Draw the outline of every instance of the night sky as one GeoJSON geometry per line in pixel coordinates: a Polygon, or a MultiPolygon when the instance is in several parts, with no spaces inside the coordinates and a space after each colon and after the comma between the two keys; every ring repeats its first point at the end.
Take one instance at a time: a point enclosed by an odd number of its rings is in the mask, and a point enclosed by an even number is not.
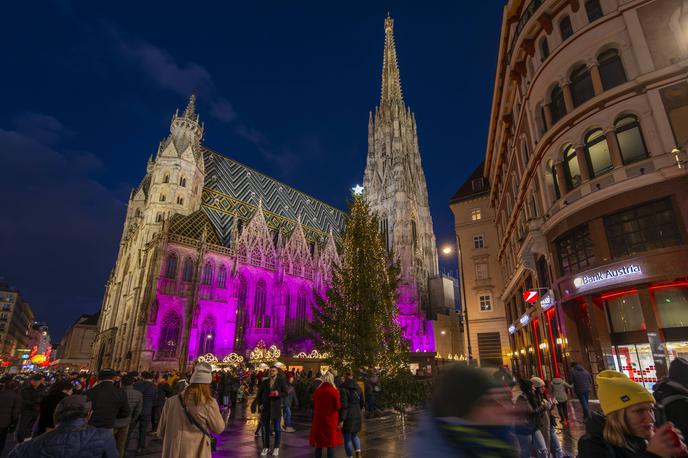
{"type": "MultiPolygon", "coordinates": [[[[404,99],[417,116],[422,159],[427,179],[435,231],[439,245],[454,241],[453,219],[447,203],[451,196],[484,156],[503,2],[499,0],[465,1],[295,2],[69,2],[65,0],[53,3],[15,2],[4,4],[0,30],[2,49],[0,139],[0,276],[20,289],[32,305],[38,321],[47,321],[55,342],[80,314],[97,312],[101,304],[105,281],[115,262],[128,195],[145,174],[146,161],[169,131],[170,119],[177,107],[183,109],[191,92],[198,93],[198,110],[206,128],[204,144],[344,210],[350,188],[362,180],[366,157],[368,112],[378,103],[384,38],[383,22],[388,10],[395,20],[395,33],[404,99]]],[[[456,270],[456,259],[440,260],[443,270],[456,270]]]]}

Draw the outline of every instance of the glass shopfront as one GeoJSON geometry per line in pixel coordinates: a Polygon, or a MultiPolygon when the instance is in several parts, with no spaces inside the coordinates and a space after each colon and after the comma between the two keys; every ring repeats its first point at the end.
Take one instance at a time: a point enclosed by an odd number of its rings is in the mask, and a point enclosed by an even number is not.
{"type": "Polygon", "coordinates": [[[650,390],[658,380],[654,361],[651,349],[649,344],[633,344],[629,345],[619,345],[612,348],[612,352],[615,365],[614,369],[625,374],[631,379],[641,384],[650,390]]]}

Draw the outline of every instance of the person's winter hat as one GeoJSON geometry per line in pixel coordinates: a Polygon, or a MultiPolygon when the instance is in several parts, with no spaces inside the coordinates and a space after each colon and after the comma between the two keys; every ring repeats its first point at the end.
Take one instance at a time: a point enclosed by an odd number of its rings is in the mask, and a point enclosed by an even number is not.
{"type": "Polygon", "coordinates": [[[457,417],[461,418],[467,415],[483,395],[487,394],[490,390],[501,387],[493,377],[484,370],[473,367],[457,364],[453,364],[443,368],[435,382],[432,399],[432,412],[435,417],[457,417]]]}
{"type": "Polygon", "coordinates": [[[212,381],[212,367],[209,363],[201,362],[196,365],[194,369],[193,373],[189,381],[191,385],[192,384],[210,384],[212,381]]]}
{"type": "Polygon", "coordinates": [[[91,409],[91,403],[85,395],[72,395],[64,398],[58,403],[54,413],[54,421],[57,423],[87,417],[91,409]]]}
{"type": "Polygon", "coordinates": [[[670,365],[669,370],[669,378],[683,385],[688,387],[688,360],[682,357],[678,357],[673,360],[670,365]]]}
{"type": "Polygon", "coordinates": [[[598,386],[598,395],[601,408],[604,414],[607,415],[615,411],[621,410],[636,404],[648,402],[654,404],[655,400],[651,393],[641,385],[629,379],[626,375],[616,371],[610,370],[606,370],[599,373],[596,378],[598,386]]]}
{"type": "Polygon", "coordinates": [[[533,376],[530,380],[535,388],[540,388],[545,387],[545,383],[543,379],[539,378],[540,377],[533,376]]]}
{"type": "Polygon", "coordinates": [[[99,376],[98,376],[100,380],[110,380],[116,377],[117,376],[117,372],[113,369],[109,368],[104,368],[99,372],[99,376]]]}

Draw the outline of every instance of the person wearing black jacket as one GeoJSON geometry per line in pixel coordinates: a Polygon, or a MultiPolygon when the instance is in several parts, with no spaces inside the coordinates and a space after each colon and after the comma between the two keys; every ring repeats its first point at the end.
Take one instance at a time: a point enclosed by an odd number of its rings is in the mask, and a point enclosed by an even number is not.
{"type": "Polygon", "coordinates": [[[135,389],[142,393],[142,406],[138,424],[138,442],[137,451],[140,452],[146,448],[146,435],[151,425],[153,406],[158,393],[158,389],[152,380],[154,376],[149,372],[144,372],[141,374],[142,380],[134,384],[135,389]]]}
{"type": "Polygon", "coordinates": [[[287,389],[286,382],[283,376],[279,374],[278,368],[274,366],[270,368],[269,377],[264,378],[261,382],[256,397],[260,411],[260,415],[263,435],[263,450],[261,454],[264,457],[269,451],[271,427],[273,427],[275,435],[273,456],[277,456],[280,444],[281,434],[281,421],[282,401],[287,395],[287,389]]]}
{"type": "Polygon", "coordinates": [[[45,380],[41,374],[33,374],[30,378],[24,385],[20,392],[22,403],[21,411],[16,434],[16,439],[18,443],[23,442],[25,438],[30,438],[32,434],[33,426],[39,415],[39,409],[40,403],[45,394],[43,388],[45,380]]]}
{"type": "Polygon", "coordinates": [[[18,393],[12,388],[12,381],[10,377],[4,377],[0,382],[0,456],[4,449],[7,436],[10,431],[12,425],[16,425],[21,410],[22,400],[18,393]]]}
{"type": "Polygon", "coordinates": [[[40,401],[40,413],[36,427],[36,431],[35,435],[37,436],[55,428],[54,420],[53,416],[58,403],[63,399],[73,394],[73,384],[68,380],[62,380],[54,383],[50,388],[49,393],[40,401]]]}
{"type": "Polygon", "coordinates": [[[91,389],[86,392],[86,396],[91,403],[93,412],[89,422],[90,425],[100,428],[113,429],[115,424],[115,419],[126,418],[130,415],[130,411],[126,395],[123,390],[114,384],[114,380],[116,373],[113,369],[102,369],[99,375],[99,382],[91,389]]]}
{"type": "Polygon", "coordinates": [[[363,401],[363,396],[359,386],[350,374],[345,374],[345,380],[340,389],[340,399],[341,403],[339,420],[344,440],[344,444],[347,457],[352,457],[355,453],[358,458],[361,454],[361,444],[358,435],[361,429],[363,401]]]}
{"type": "Polygon", "coordinates": [[[682,433],[684,438],[688,438],[688,360],[680,357],[672,361],[669,368],[668,378],[662,380],[654,386],[654,396],[657,402],[661,407],[662,420],[671,421],[682,433]]]}
{"type": "Polygon", "coordinates": [[[152,422],[153,430],[157,430],[157,426],[159,421],[162,410],[167,399],[175,394],[173,389],[170,386],[168,382],[169,375],[165,374],[159,377],[157,388],[157,395],[153,404],[153,411],[152,422]]]}

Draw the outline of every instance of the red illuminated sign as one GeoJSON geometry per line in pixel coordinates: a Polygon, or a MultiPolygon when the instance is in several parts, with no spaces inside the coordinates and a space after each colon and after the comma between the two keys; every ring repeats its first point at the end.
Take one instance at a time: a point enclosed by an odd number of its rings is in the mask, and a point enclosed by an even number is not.
{"type": "Polygon", "coordinates": [[[525,302],[531,304],[531,303],[535,303],[538,299],[539,298],[539,294],[537,290],[526,290],[523,294],[523,298],[525,302]]]}

